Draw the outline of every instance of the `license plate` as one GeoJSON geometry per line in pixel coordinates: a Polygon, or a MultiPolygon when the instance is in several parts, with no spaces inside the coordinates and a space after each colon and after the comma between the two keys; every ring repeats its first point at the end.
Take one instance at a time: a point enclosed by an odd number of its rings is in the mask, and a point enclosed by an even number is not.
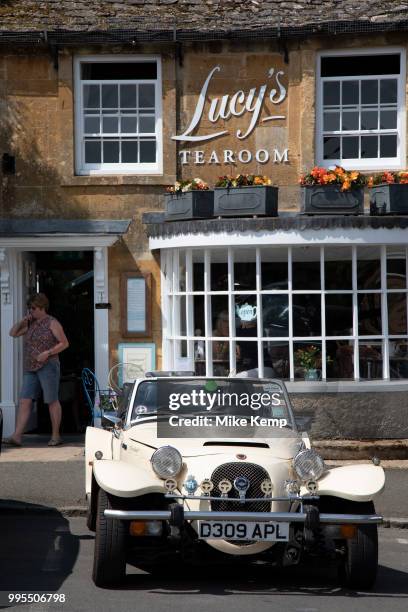
{"type": "Polygon", "coordinates": [[[250,522],[240,522],[232,521],[228,522],[214,521],[199,521],[199,539],[219,539],[243,541],[287,541],[289,538],[289,523],[273,522],[264,523],[250,522]]]}

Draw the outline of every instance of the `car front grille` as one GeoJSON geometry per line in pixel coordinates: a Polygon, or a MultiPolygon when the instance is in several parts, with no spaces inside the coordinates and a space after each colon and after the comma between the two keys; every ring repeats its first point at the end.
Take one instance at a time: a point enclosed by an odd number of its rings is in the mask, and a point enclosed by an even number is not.
{"type": "MultiPolygon", "coordinates": [[[[246,494],[246,498],[260,498],[264,497],[260,487],[262,481],[270,478],[265,469],[258,465],[250,463],[240,462],[233,462],[220,465],[214,471],[211,477],[214,487],[211,495],[214,497],[220,497],[220,501],[211,501],[211,509],[214,511],[236,511],[259,512],[269,512],[271,509],[271,502],[267,501],[236,503],[232,503],[222,500],[218,485],[222,479],[227,479],[233,484],[235,479],[241,476],[245,477],[250,481],[250,486],[246,494]]],[[[229,498],[239,499],[239,494],[233,487],[228,494],[229,498]]]]}

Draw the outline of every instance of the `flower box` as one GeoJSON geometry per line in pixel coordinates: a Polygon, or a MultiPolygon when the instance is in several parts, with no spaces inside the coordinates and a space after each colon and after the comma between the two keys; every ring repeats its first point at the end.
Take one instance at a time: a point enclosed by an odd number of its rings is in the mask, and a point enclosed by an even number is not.
{"type": "Polygon", "coordinates": [[[214,192],[211,190],[193,190],[189,191],[165,194],[166,209],[165,210],[165,221],[174,221],[188,219],[208,218],[213,217],[214,209],[214,192]]]}
{"type": "Polygon", "coordinates": [[[376,215],[397,214],[401,215],[408,214],[408,184],[396,183],[391,184],[383,183],[373,186],[370,190],[370,215],[376,215]]]}
{"type": "Polygon", "coordinates": [[[278,212],[278,188],[270,185],[250,185],[252,186],[229,187],[216,187],[214,191],[214,216],[228,216],[232,217],[243,216],[252,216],[256,215],[277,216],[278,212]]]}
{"type": "Polygon", "coordinates": [[[306,185],[301,187],[301,212],[304,214],[364,214],[364,191],[363,187],[358,187],[342,191],[341,185],[335,184],[329,184],[327,185],[306,185]]]}

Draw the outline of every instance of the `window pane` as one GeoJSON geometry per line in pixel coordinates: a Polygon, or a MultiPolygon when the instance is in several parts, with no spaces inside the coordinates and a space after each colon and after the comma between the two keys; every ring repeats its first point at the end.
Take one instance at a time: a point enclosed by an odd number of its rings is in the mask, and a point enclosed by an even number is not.
{"type": "Polygon", "coordinates": [[[354,159],[359,157],[358,149],[359,145],[359,136],[354,136],[352,137],[344,137],[342,140],[342,159],[354,159]]]}
{"type": "Polygon", "coordinates": [[[361,158],[378,158],[378,136],[361,136],[361,158]]]}
{"type": "Polygon", "coordinates": [[[293,248],[292,254],[293,264],[292,262],[293,290],[299,290],[308,289],[317,290],[321,289],[320,272],[320,251],[318,248],[308,247],[304,247],[300,248],[293,248]]]}
{"type": "Polygon", "coordinates": [[[186,290],[186,252],[183,250],[179,250],[179,256],[178,279],[179,283],[178,281],[179,286],[175,288],[177,290],[185,292],[186,290]]]}
{"type": "Polygon", "coordinates": [[[103,159],[104,163],[119,163],[119,141],[103,141],[103,159]]]}
{"type": "Polygon", "coordinates": [[[135,109],[137,105],[136,100],[136,85],[132,85],[120,85],[120,104],[121,108],[128,108],[135,109]]]}
{"type": "Polygon", "coordinates": [[[193,291],[204,291],[204,252],[200,250],[192,250],[193,262],[193,291]]]}
{"type": "Polygon", "coordinates": [[[155,61],[149,62],[83,62],[81,65],[81,77],[85,80],[108,80],[157,79],[157,65],[155,61]]]}
{"type": "Polygon", "coordinates": [[[338,112],[325,112],[324,115],[324,131],[336,131],[340,130],[340,113],[338,112]]]}
{"type": "Polygon", "coordinates": [[[263,326],[263,335],[273,337],[289,336],[289,316],[288,295],[262,295],[262,302],[263,326]]]}
{"type": "Polygon", "coordinates": [[[228,376],[230,368],[229,347],[229,340],[221,341],[212,341],[212,351],[213,373],[214,376],[228,376]]]}
{"type": "Polygon", "coordinates": [[[261,273],[262,277],[261,284],[263,290],[282,289],[288,289],[288,253],[286,248],[276,248],[272,249],[261,249],[261,273]]]}
{"type": "Polygon", "coordinates": [[[210,297],[211,301],[212,329],[211,334],[212,336],[219,337],[229,336],[229,326],[228,303],[228,296],[221,295],[215,296],[214,295],[210,297]]]}
{"type": "Polygon", "coordinates": [[[100,133],[100,121],[99,117],[92,117],[86,116],[84,122],[84,129],[85,133],[91,134],[94,133],[100,133]]]}
{"type": "Polygon", "coordinates": [[[139,108],[155,108],[155,85],[139,85],[139,105],[138,103],[139,108]]]}
{"type": "Polygon", "coordinates": [[[103,117],[103,133],[117,133],[118,131],[118,118],[116,117],[103,117]]]}
{"type": "Polygon", "coordinates": [[[294,375],[295,379],[318,380],[321,378],[321,342],[314,342],[304,343],[294,342],[294,375]]]}
{"type": "Polygon", "coordinates": [[[371,130],[378,129],[378,112],[376,111],[362,111],[361,116],[361,130],[371,130]]]}
{"type": "Polygon", "coordinates": [[[326,107],[326,105],[340,105],[340,82],[324,82],[323,87],[323,103],[326,107]]]}
{"type": "Polygon", "coordinates": [[[137,141],[122,141],[121,145],[122,147],[122,163],[138,163],[138,145],[137,141]]]}
{"type": "Polygon", "coordinates": [[[139,129],[140,133],[154,133],[155,131],[155,117],[153,116],[140,116],[139,121],[139,129]]]}
{"type": "MultiPolygon", "coordinates": [[[[242,340],[237,340],[236,347],[237,345],[236,368],[237,373],[242,372],[253,370],[258,368],[258,349],[256,341],[242,340]]],[[[256,375],[256,373],[251,373],[252,375],[256,375]]]]}
{"type": "Polygon", "coordinates": [[[358,302],[358,330],[360,335],[374,335],[382,333],[381,318],[381,293],[364,293],[357,296],[358,302]]]}
{"type": "Polygon", "coordinates": [[[398,83],[396,79],[381,79],[380,82],[380,104],[393,103],[397,103],[397,87],[398,83]]]}
{"type": "Polygon", "coordinates": [[[83,100],[84,108],[100,108],[100,85],[83,85],[83,100]]]}
{"type": "Polygon", "coordinates": [[[342,85],[342,105],[359,105],[359,81],[345,81],[342,85]]]}
{"type": "Polygon", "coordinates": [[[361,104],[378,104],[378,80],[362,80],[361,83],[361,104]]]}
{"type": "Polygon", "coordinates": [[[391,110],[384,110],[380,112],[380,129],[396,129],[397,127],[397,111],[391,110]]]}
{"type": "Polygon", "coordinates": [[[387,247],[387,289],[406,289],[406,266],[405,247],[387,247]]]}
{"type": "Polygon", "coordinates": [[[255,249],[239,250],[234,250],[234,290],[239,291],[250,289],[256,289],[256,254],[255,249]]]}
{"type": "Polygon", "coordinates": [[[93,140],[91,141],[85,141],[85,163],[101,163],[101,142],[93,140]]]}
{"type": "Polygon", "coordinates": [[[137,122],[136,117],[122,117],[121,120],[121,132],[124,133],[132,133],[132,134],[136,133],[137,129],[137,122]]]}
{"type": "Polygon", "coordinates": [[[380,136],[380,157],[384,158],[385,157],[396,157],[397,153],[397,135],[388,135],[384,136],[380,136]]]}
{"type": "Polygon", "coordinates": [[[353,321],[353,314],[352,295],[330,294],[326,294],[325,299],[326,323],[326,336],[345,336],[352,335],[353,321]]]}
{"type": "Polygon", "coordinates": [[[295,295],[293,297],[293,332],[294,336],[319,336],[321,333],[321,298],[319,294],[305,295],[295,295]]]}
{"type": "Polygon", "coordinates": [[[326,375],[327,379],[354,379],[354,346],[353,341],[343,340],[338,340],[334,341],[326,341],[326,375]]]}
{"type": "Polygon", "coordinates": [[[359,113],[355,111],[346,111],[342,113],[342,130],[344,131],[359,130],[359,113]]]}
{"type": "Polygon", "coordinates": [[[390,293],[387,295],[388,313],[388,332],[390,335],[407,334],[407,302],[405,293],[390,293]]]}
{"type": "Polygon", "coordinates": [[[369,342],[365,341],[359,341],[359,356],[360,378],[369,380],[374,379],[382,379],[382,341],[380,339],[369,342]]]}
{"type": "Polygon", "coordinates": [[[380,251],[378,247],[366,248],[362,247],[357,249],[357,289],[377,289],[381,288],[381,270],[380,251]]]}
{"type": "Polygon", "coordinates": [[[113,84],[107,85],[102,85],[102,108],[111,108],[115,109],[118,108],[118,86],[113,84]]]}
{"type": "Polygon", "coordinates": [[[176,304],[176,312],[179,318],[179,324],[178,335],[186,336],[187,332],[186,331],[187,327],[186,322],[186,296],[175,296],[176,304]]]}
{"type": "Polygon", "coordinates": [[[235,295],[235,313],[236,335],[242,337],[257,337],[257,302],[256,295],[235,295]]]}
{"type": "Polygon", "coordinates": [[[228,290],[228,252],[224,250],[213,250],[211,253],[211,291],[224,291],[228,290]]]}
{"type": "Polygon", "coordinates": [[[351,249],[342,247],[336,248],[325,248],[325,290],[336,290],[341,289],[352,290],[352,272],[351,249]]]}
{"type": "Polygon", "coordinates": [[[274,377],[286,380],[290,378],[289,355],[289,342],[279,342],[267,341],[263,343],[264,371],[264,377],[274,377]]]}
{"type": "Polygon", "coordinates": [[[140,140],[140,163],[156,163],[156,142],[154,141],[140,140]]]}
{"type": "Polygon", "coordinates": [[[193,296],[194,322],[194,336],[205,336],[205,328],[204,305],[204,296],[200,295],[195,295],[197,296],[193,296]]]}
{"type": "Polygon", "coordinates": [[[340,137],[324,137],[324,159],[340,159],[340,137]]]}
{"type": "Polygon", "coordinates": [[[394,341],[390,340],[389,343],[389,349],[390,379],[408,379],[408,344],[406,340],[398,341],[396,340],[394,341]]]}

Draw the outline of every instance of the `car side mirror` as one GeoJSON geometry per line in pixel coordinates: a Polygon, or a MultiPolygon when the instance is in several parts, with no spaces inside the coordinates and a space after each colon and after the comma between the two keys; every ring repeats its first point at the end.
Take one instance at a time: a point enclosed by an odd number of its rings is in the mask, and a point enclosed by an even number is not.
{"type": "Polygon", "coordinates": [[[122,418],[118,417],[116,412],[114,411],[105,411],[102,416],[101,423],[103,428],[105,429],[109,429],[113,427],[118,427],[121,423],[122,425],[122,418]]]}

